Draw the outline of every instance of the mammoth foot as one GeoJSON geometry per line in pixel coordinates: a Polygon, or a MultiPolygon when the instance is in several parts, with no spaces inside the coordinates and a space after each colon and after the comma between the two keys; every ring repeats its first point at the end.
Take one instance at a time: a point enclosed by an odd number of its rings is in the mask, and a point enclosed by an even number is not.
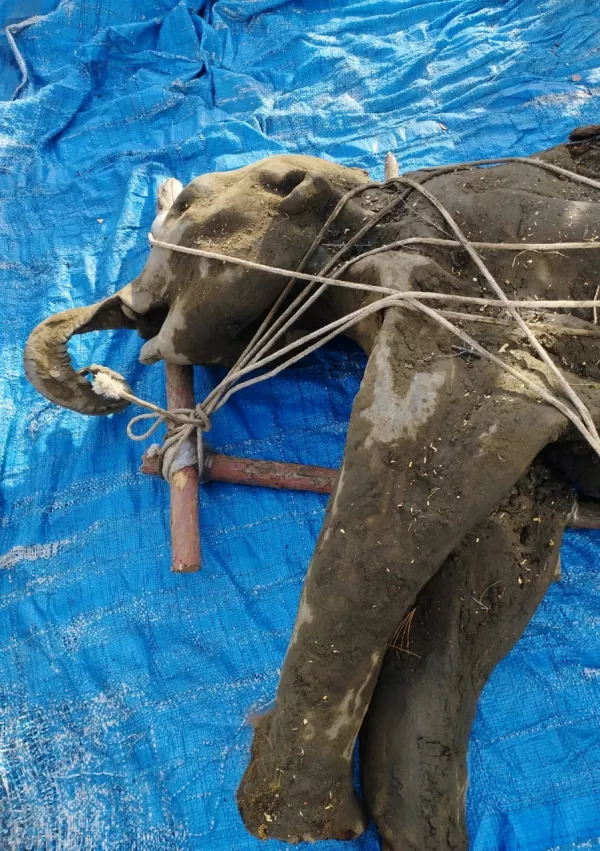
{"type": "Polygon", "coordinates": [[[469,847],[463,806],[468,782],[466,759],[470,731],[479,695],[494,667],[519,639],[554,577],[560,542],[570,505],[568,489],[554,480],[538,459],[496,511],[470,533],[419,594],[414,610],[408,615],[384,661],[373,698],[361,732],[361,767],[366,806],[380,829],[386,851],[462,851],[469,847]]]}
{"type": "Polygon", "coordinates": [[[366,821],[362,807],[353,789],[352,762],[334,753],[315,754],[299,728],[291,732],[299,734],[291,751],[288,738],[285,742],[278,741],[272,730],[272,715],[268,714],[259,719],[255,731],[250,763],[238,788],[237,802],[247,829],[261,839],[276,838],[292,843],[328,838],[347,840],[362,834],[366,827],[366,821]]]}

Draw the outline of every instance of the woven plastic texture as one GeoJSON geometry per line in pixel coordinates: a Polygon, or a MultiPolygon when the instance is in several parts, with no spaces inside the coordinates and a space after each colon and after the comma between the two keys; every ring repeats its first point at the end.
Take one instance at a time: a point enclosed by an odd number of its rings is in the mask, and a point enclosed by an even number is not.
{"type": "MultiPolygon", "coordinates": [[[[171,0],[3,0],[0,44],[1,238],[0,387],[0,847],[9,851],[245,851],[263,846],[245,833],[233,799],[252,738],[247,716],[272,701],[304,574],[325,510],[325,497],[212,485],[202,492],[203,572],[180,577],[169,573],[168,494],[163,484],[137,474],[140,447],[124,437],[127,416],[85,418],[47,404],[24,379],[21,356],[29,330],[52,312],[98,300],[132,279],[144,263],[158,184],[171,174],[184,182],[206,171],[232,169],[281,150],[323,156],[381,175],[385,152],[395,150],[403,170],[482,156],[524,154],[561,141],[572,127],[599,120],[600,46],[597,0],[348,0],[344,2],[264,0],[176,3],[171,0]]],[[[470,752],[469,822],[475,851],[559,851],[600,846],[600,538],[594,533],[568,534],[563,554],[563,581],[553,587],[522,641],[496,671],[481,700],[470,752]]],[[[365,362],[357,348],[341,343],[249,393],[239,395],[215,417],[211,442],[223,452],[336,466],[340,461],[350,408],[365,362]]],[[[125,373],[138,395],[164,403],[163,368],[138,366],[139,339],[121,332],[78,338],[71,348],[77,363],[103,362],[125,373]]],[[[347,851],[373,851],[379,844],[373,829],[347,851]]],[[[216,374],[197,370],[198,396],[214,384],[216,374]]]]}

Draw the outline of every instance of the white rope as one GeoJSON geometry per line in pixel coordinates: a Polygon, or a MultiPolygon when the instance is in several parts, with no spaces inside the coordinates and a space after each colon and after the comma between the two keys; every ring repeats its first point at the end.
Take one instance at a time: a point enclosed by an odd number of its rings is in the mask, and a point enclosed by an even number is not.
{"type": "Polygon", "coordinates": [[[127,425],[127,436],[134,441],[145,441],[163,424],[172,423],[162,445],[158,447],[157,453],[160,457],[160,467],[164,478],[168,481],[175,472],[183,467],[197,463],[201,473],[203,466],[203,433],[209,431],[211,427],[210,419],[201,404],[196,405],[194,409],[165,409],[139,398],[132,393],[126,381],[117,373],[104,366],[94,365],[82,370],[82,374],[89,374],[93,376],[92,386],[94,391],[105,398],[122,399],[146,408],[151,412],[134,416],[127,425]],[[195,456],[182,452],[195,432],[196,436],[195,456]],[[134,426],[141,421],[150,421],[151,425],[142,433],[135,433],[134,426]]]}
{"type": "Polygon", "coordinates": [[[564,168],[547,162],[535,157],[503,157],[497,158],[483,159],[448,165],[440,167],[423,168],[419,171],[431,174],[434,177],[443,174],[462,170],[474,167],[478,167],[490,165],[497,165],[507,163],[519,163],[540,168],[558,176],[563,176],[568,178],[573,182],[577,182],[600,190],[600,182],[564,168]]]}
{"type": "MultiPolygon", "coordinates": [[[[565,308],[583,307],[597,309],[597,299],[581,300],[516,300],[508,298],[476,250],[549,252],[600,249],[600,242],[592,241],[560,243],[494,243],[469,241],[444,205],[421,184],[409,178],[398,176],[390,179],[384,186],[403,185],[408,189],[391,202],[365,225],[328,261],[319,274],[310,274],[302,271],[325,235],[329,226],[350,198],[367,189],[382,184],[365,184],[346,193],[331,214],[295,272],[204,249],[183,246],[157,239],[149,233],[149,242],[154,247],[240,266],[244,268],[291,278],[234,367],[195,410],[168,411],[141,400],[128,391],[121,391],[121,397],[147,408],[152,412],[134,417],[128,427],[128,435],[135,440],[147,439],[167,419],[178,424],[169,433],[162,451],[163,457],[174,447],[175,455],[196,429],[198,462],[202,463],[202,433],[210,428],[210,418],[234,393],[274,376],[357,323],[377,312],[392,307],[399,307],[423,313],[444,327],[468,345],[472,351],[503,369],[570,420],[600,457],[600,438],[588,409],[557,367],[520,314],[518,309],[565,308]],[[402,291],[344,280],[339,277],[359,260],[379,253],[418,244],[463,248],[469,255],[497,298],[481,298],[439,293],[402,291]],[[548,368],[570,404],[566,404],[527,373],[507,363],[483,347],[464,330],[451,322],[449,317],[477,321],[485,318],[436,309],[423,303],[426,299],[500,308],[508,313],[548,368]],[[327,275],[351,246],[414,190],[438,210],[456,238],[411,237],[365,252],[347,261],[331,275],[327,275]],[[319,297],[328,286],[344,287],[382,295],[381,300],[365,305],[270,354],[266,354],[284,333],[319,297]],[[281,314],[276,316],[297,279],[310,282],[281,314]],[[142,419],[152,419],[153,423],[143,435],[135,435],[130,428],[142,419]],[[290,356],[266,372],[242,381],[250,373],[268,366],[286,355],[290,356]]],[[[445,173],[474,166],[516,162],[535,166],[600,190],[600,182],[534,158],[509,157],[448,166],[431,170],[426,179],[445,173]]],[[[102,382],[96,386],[103,368],[93,367],[89,371],[95,370],[94,389],[103,394],[102,382]]],[[[575,329],[557,327],[552,333],[575,333],[575,329]]],[[[172,473],[171,465],[162,466],[166,478],[172,473]]]]}
{"type": "MultiPolygon", "coordinates": [[[[514,306],[506,305],[515,320],[543,361],[554,374],[559,384],[579,413],[582,421],[578,424],[573,418],[573,421],[585,436],[589,432],[588,440],[600,454],[600,438],[590,413],[586,406],[569,384],[542,345],[528,326],[514,306]],[[585,424],[585,428],[580,427],[585,424]]],[[[503,303],[508,302],[508,298],[477,252],[471,244],[449,212],[429,190],[409,178],[397,177],[394,181],[410,187],[428,200],[440,213],[454,232],[456,236],[492,289],[503,303]]]]}
{"type": "MultiPolygon", "coordinates": [[[[181,253],[219,261],[251,270],[284,276],[293,275],[294,279],[317,283],[334,284],[350,288],[389,293],[397,292],[397,290],[342,280],[319,274],[306,273],[260,263],[243,258],[198,248],[185,246],[157,239],[149,232],[148,239],[152,247],[163,248],[181,253]]],[[[473,242],[469,244],[475,248],[494,250],[553,252],[568,250],[600,249],[600,242],[588,241],[590,242],[544,243],[483,243],[473,242]]],[[[371,250],[352,259],[352,263],[371,255],[416,244],[464,247],[463,243],[457,240],[451,240],[428,237],[410,237],[371,250]]],[[[451,296],[456,300],[464,300],[463,296],[451,296]]],[[[431,298],[437,295],[444,297],[439,294],[431,294],[431,298]]],[[[394,178],[395,181],[402,178],[394,178]]]]}
{"type": "MultiPolygon", "coordinates": [[[[253,358],[247,366],[234,368],[209,396],[211,400],[240,378],[320,336],[320,340],[267,374],[245,382],[228,391],[215,406],[215,411],[230,398],[233,393],[273,376],[374,312],[392,306],[416,305],[426,299],[472,303],[484,306],[512,309],[520,327],[554,374],[583,417],[583,423],[573,421],[600,454],[600,439],[587,409],[557,368],[518,313],[516,308],[552,308],[597,307],[597,300],[512,300],[507,298],[479,256],[474,252],[479,261],[477,265],[487,281],[496,283],[497,290],[504,296],[500,299],[481,298],[447,294],[420,292],[399,292],[389,288],[366,285],[326,276],[295,272],[295,277],[325,284],[309,297],[302,309],[293,314],[275,336],[280,337],[320,296],[328,284],[384,294],[389,297],[362,308],[294,342],[270,356],[259,359],[253,358]]],[[[276,274],[289,275],[291,271],[204,250],[158,241],[151,238],[151,243],[182,253],[194,254],[276,274]]],[[[468,247],[469,243],[455,240],[415,239],[401,241],[379,248],[348,261],[346,268],[366,256],[417,242],[468,247]]],[[[519,371],[520,380],[540,395],[540,385],[527,380],[525,374],[519,371]]],[[[535,243],[533,250],[557,250],[558,243],[546,244],[535,243]]],[[[466,342],[472,339],[457,326],[452,325],[453,332],[466,342]]],[[[572,243],[578,248],[598,247],[599,243],[572,243]]],[[[502,244],[484,243],[485,247],[504,248],[502,244]]],[[[427,312],[433,319],[441,314],[428,308],[427,312]]],[[[526,250],[529,244],[518,244],[519,249],[526,250]]],[[[545,394],[546,402],[556,398],[545,394]]],[[[260,349],[256,355],[262,354],[265,349],[260,349]]]]}

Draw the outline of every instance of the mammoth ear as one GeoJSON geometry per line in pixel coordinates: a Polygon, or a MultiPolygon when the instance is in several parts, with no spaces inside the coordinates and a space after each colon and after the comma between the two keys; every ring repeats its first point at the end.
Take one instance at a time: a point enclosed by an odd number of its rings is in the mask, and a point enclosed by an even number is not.
{"type": "Polygon", "coordinates": [[[296,215],[313,208],[323,208],[335,195],[334,189],[328,180],[317,171],[310,172],[299,165],[292,165],[283,158],[275,157],[269,159],[260,172],[259,181],[263,188],[281,197],[280,211],[289,215],[296,215]]]}
{"type": "Polygon", "coordinates": [[[280,207],[281,211],[289,215],[296,215],[314,208],[323,208],[334,198],[335,192],[329,181],[321,174],[311,174],[306,172],[303,179],[282,201],[280,207]]]}
{"type": "Polygon", "coordinates": [[[589,125],[576,128],[569,134],[569,142],[575,142],[588,140],[600,135],[600,124],[596,124],[592,125],[589,125]]]}

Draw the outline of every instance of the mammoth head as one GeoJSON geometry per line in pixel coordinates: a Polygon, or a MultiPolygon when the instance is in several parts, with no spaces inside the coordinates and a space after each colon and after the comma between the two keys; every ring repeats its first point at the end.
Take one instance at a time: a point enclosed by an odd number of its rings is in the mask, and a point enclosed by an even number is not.
{"type": "MultiPolygon", "coordinates": [[[[66,346],[72,335],[101,329],[133,328],[147,339],[139,358],[145,364],[161,359],[178,364],[230,364],[236,358],[260,321],[288,281],[282,277],[154,246],[142,273],[122,290],[94,306],[64,311],[45,320],[30,334],[24,356],[26,375],[39,392],[55,403],[85,414],[105,414],[124,408],[126,402],[98,397],[85,377],[73,369],[66,346]]],[[[222,253],[292,270],[296,269],[338,200],[350,189],[369,181],[366,173],[310,157],[278,155],[232,172],[208,174],[192,181],[185,189],[172,179],[161,187],[157,214],[151,232],[160,241],[222,253]]]]}

